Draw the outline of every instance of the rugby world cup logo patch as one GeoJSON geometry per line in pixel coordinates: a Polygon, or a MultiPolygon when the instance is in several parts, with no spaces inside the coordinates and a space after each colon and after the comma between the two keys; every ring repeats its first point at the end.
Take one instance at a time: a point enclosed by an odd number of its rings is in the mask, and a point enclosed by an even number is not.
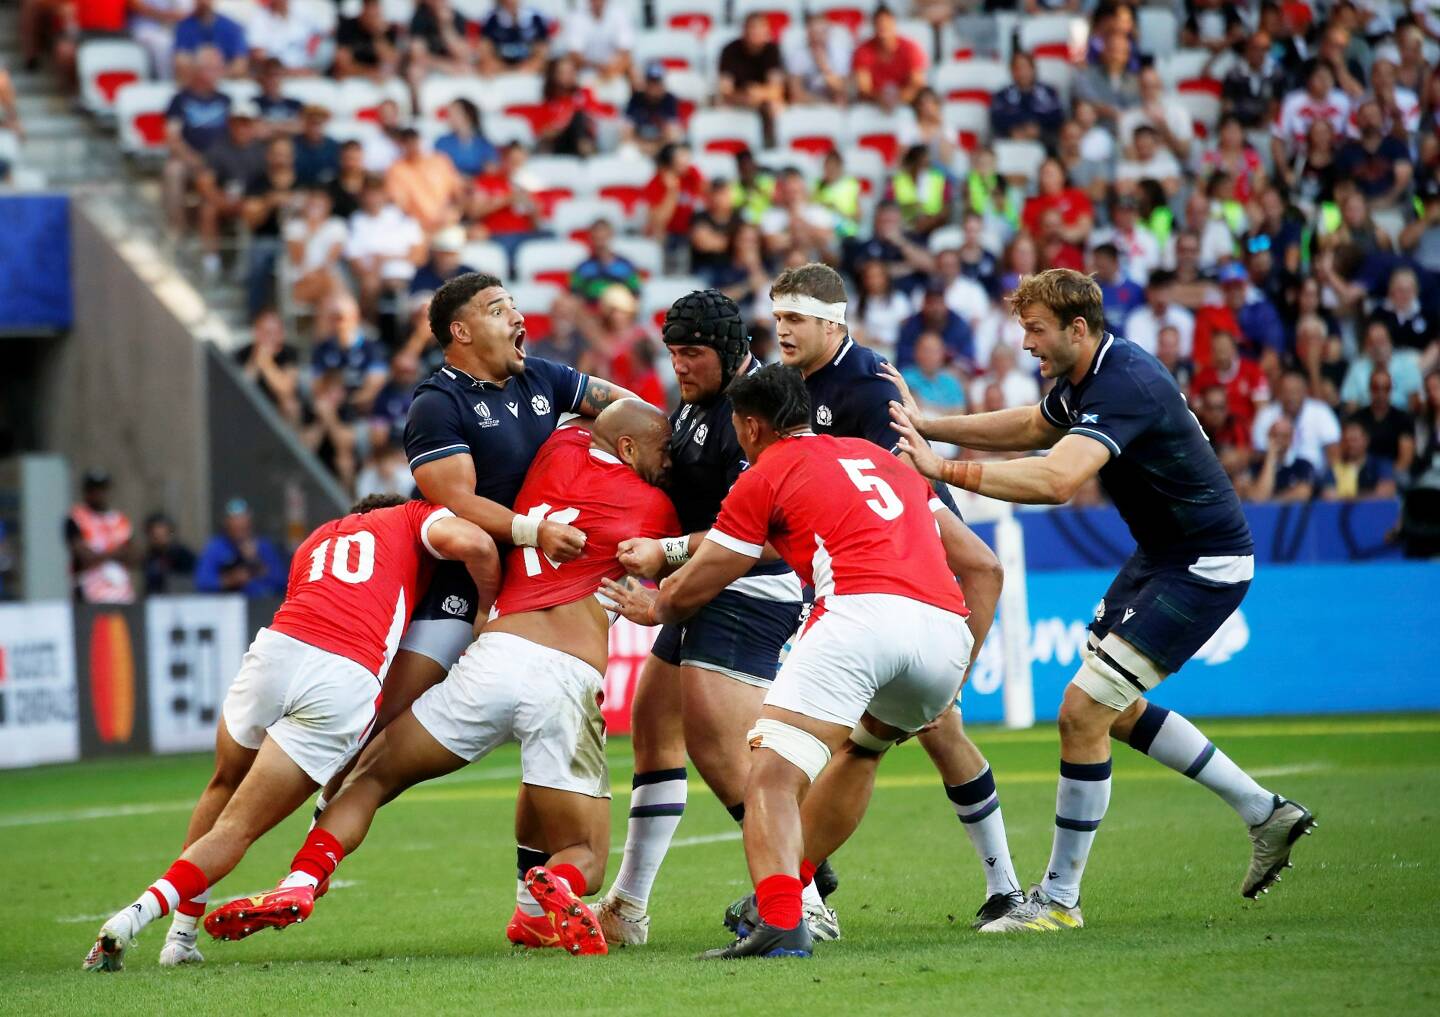
{"type": "Polygon", "coordinates": [[[494,417],[489,406],[482,402],[477,402],[473,407],[479,419],[479,426],[482,428],[488,428],[500,425],[500,420],[494,417]]]}

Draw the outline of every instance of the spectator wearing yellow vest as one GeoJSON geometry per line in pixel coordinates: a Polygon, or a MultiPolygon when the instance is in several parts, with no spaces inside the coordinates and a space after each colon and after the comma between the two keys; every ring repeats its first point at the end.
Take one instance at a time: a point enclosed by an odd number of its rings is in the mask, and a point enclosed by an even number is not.
{"type": "Polygon", "coordinates": [[[832,149],[825,154],[821,178],[816,183],[813,196],[817,203],[835,212],[841,220],[838,230],[842,238],[855,235],[860,215],[861,186],[858,178],[845,172],[844,162],[838,152],[832,149]]]}
{"type": "Polygon", "coordinates": [[[127,604],[134,601],[135,593],[129,568],[135,563],[132,523],[126,515],[109,506],[110,478],[104,471],[90,470],[84,476],[82,484],[82,500],[71,509],[65,524],[65,535],[71,554],[76,596],[81,602],[101,604],[127,604]]]}
{"type": "Polygon", "coordinates": [[[894,201],[900,208],[907,230],[923,237],[949,221],[953,194],[952,182],[948,174],[933,165],[929,149],[923,145],[913,145],[905,151],[899,170],[891,177],[885,196],[894,201]]]}
{"type": "Polygon", "coordinates": [[[776,186],[776,176],[761,168],[750,149],[744,148],[735,154],[737,178],[733,185],[734,205],[745,220],[757,224],[773,203],[776,186]]]}

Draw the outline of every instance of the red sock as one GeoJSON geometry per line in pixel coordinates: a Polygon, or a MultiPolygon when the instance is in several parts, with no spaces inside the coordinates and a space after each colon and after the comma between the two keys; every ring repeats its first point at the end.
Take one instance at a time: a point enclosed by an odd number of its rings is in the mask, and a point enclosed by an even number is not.
{"type": "Polygon", "coordinates": [[[163,917],[174,906],[181,906],[192,898],[204,892],[208,886],[208,879],[202,871],[192,863],[178,858],[160,879],[148,889],[161,905],[160,913],[163,917]],[[172,905],[170,893],[174,894],[176,898],[172,905]]]}
{"type": "Polygon", "coordinates": [[[762,922],[781,929],[792,929],[799,925],[802,912],[802,884],[798,878],[785,874],[775,874],[765,878],[756,885],[756,898],[758,911],[762,922]]]}
{"type": "Polygon", "coordinates": [[[333,835],[323,828],[315,827],[309,833],[302,847],[292,859],[291,870],[306,873],[321,882],[333,874],[345,855],[344,847],[333,835]]]}
{"type": "Polygon", "coordinates": [[[203,900],[190,899],[181,902],[175,909],[179,914],[194,918],[197,918],[204,915],[207,906],[207,902],[203,900]]]}
{"type": "Polygon", "coordinates": [[[561,864],[549,867],[550,872],[556,876],[564,879],[569,885],[573,893],[577,896],[585,896],[588,891],[587,883],[583,875],[577,867],[568,863],[561,864]]]}
{"type": "Polygon", "coordinates": [[[817,865],[808,859],[803,859],[800,866],[799,877],[803,887],[808,887],[813,882],[815,871],[816,873],[817,865]]]}

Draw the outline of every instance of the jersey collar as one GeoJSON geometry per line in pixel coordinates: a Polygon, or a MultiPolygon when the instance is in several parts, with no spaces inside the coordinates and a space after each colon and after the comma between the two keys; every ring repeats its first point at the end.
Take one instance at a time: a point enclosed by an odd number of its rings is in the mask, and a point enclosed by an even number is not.
{"type": "Polygon", "coordinates": [[[818,374],[828,369],[839,365],[855,345],[853,340],[847,334],[840,345],[836,352],[829,361],[813,374],[818,374]]]}
{"type": "Polygon", "coordinates": [[[479,389],[502,389],[505,385],[475,378],[459,368],[448,363],[440,368],[440,372],[463,386],[479,389]]]}
{"type": "Polygon", "coordinates": [[[1098,374],[1106,356],[1115,342],[1115,335],[1105,332],[1103,341],[1098,348],[1090,369],[1087,373],[1087,377],[1093,377],[1098,374]]]}
{"type": "Polygon", "coordinates": [[[592,447],[589,450],[590,456],[602,462],[613,465],[624,465],[622,460],[610,453],[598,448],[592,447]]]}

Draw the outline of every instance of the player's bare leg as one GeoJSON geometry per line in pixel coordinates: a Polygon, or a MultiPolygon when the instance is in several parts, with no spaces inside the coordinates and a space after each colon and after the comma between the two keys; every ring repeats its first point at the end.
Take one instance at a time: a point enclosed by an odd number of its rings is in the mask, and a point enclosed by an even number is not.
{"type": "Polygon", "coordinates": [[[739,681],[717,672],[694,666],[681,667],[682,707],[684,742],[691,760],[710,789],[738,822],[744,817],[743,808],[751,760],[746,736],[761,711],[766,689],[739,681]]]}
{"type": "MultiPolygon", "coordinates": [[[[526,889],[545,914],[558,946],[577,954],[607,953],[606,940],[594,915],[579,899],[602,885],[609,851],[609,799],[533,785],[523,785],[529,819],[524,834],[533,841],[538,839],[549,858],[543,865],[532,867],[526,874],[526,889]]],[[[538,945],[552,945],[542,933],[538,945]]]]}
{"type": "Polygon", "coordinates": [[[614,883],[596,911],[608,941],[638,946],[648,939],[648,899],[658,872],[684,811],[688,795],[685,736],[681,717],[682,691],[680,668],[652,655],[645,660],[632,700],[632,748],[634,755],[634,773],[624,854],[614,883]]]}
{"type": "Polygon", "coordinates": [[[136,902],[106,922],[83,966],[90,970],[121,970],[125,949],[144,927],[182,902],[191,900],[233,870],[253,842],[304,803],[317,785],[272,739],[265,739],[252,766],[208,832],[186,848],[162,878],[145,891],[136,902]]]}
{"type": "Polygon", "coordinates": [[[282,928],[308,917],[313,908],[318,885],[332,876],[342,859],[361,845],[378,809],[412,785],[458,770],[468,762],[443,748],[407,710],[364,749],[359,763],[335,800],[331,803],[292,861],[291,872],[274,891],[223,906],[206,917],[205,928],[215,938],[241,939],[265,927],[282,928]]]}
{"type": "Polygon", "coordinates": [[[1263,787],[1219,749],[1185,717],[1140,698],[1111,724],[1110,736],[1211,790],[1229,805],[1248,827],[1252,844],[1252,856],[1240,888],[1242,896],[1253,899],[1280,880],[1283,869],[1290,867],[1291,848],[1301,835],[1307,834],[1317,825],[1310,810],[1263,787]]]}
{"type": "MultiPolygon", "coordinates": [[[[946,793],[980,860],[986,881],[986,899],[975,916],[976,927],[1005,913],[1022,899],[1021,887],[1012,862],[994,777],[984,756],[965,732],[959,708],[947,712],[929,729],[921,733],[918,740],[933,761],[945,787],[946,793]]],[[[967,623],[973,639],[972,666],[992,626],[1003,582],[1003,571],[993,551],[950,511],[937,514],[949,568],[960,580],[970,614],[967,623]]]]}

